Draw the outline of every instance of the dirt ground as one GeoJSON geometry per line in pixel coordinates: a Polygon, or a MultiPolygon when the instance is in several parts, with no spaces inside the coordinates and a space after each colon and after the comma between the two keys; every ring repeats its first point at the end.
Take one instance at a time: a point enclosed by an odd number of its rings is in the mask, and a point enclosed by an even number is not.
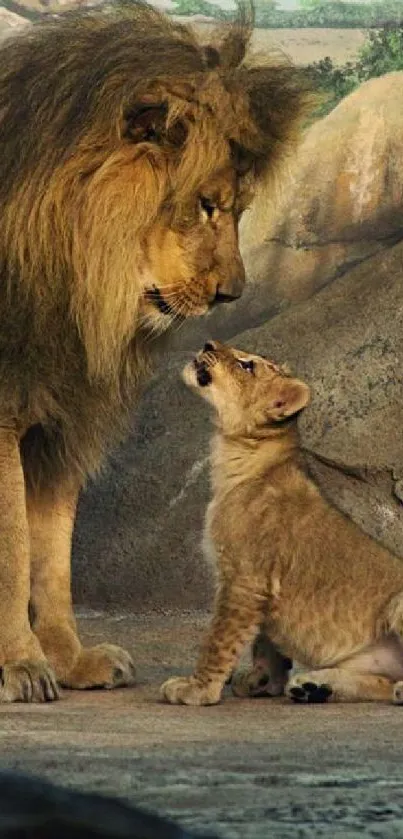
{"type": "MultiPolygon", "coordinates": [[[[349,61],[354,61],[367,36],[367,30],[349,29],[295,28],[297,29],[255,29],[253,43],[255,49],[264,53],[274,48],[283,51],[295,64],[304,65],[312,63],[328,56],[337,64],[343,64],[349,61]]],[[[201,32],[208,33],[211,28],[208,24],[192,24],[201,32]]]]}
{"type": "Polygon", "coordinates": [[[201,632],[206,620],[205,615],[154,615],[135,617],[90,615],[80,621],[87,644],[105,639],[122,643],[132,650],[138,666],[139,685],[132,689],[107,692],[66,692],[60,702],[49,705],[17,705],[0,707],[0,768],[23,770],[75,788],[117,795],[155,812],[163,813],[196,830],[210,830],[227,839],[305,839],[313,837],[356,839],[364,837],[403,838],[403,709],[385,705],[331,705],[299,707],[282,700],[238,700],[228,695],[219,707],[191,708],[170,706],[158,702],[158,687],[169,675],[189,672],[194,661],[201,632]]]}
{"type": "Polygon", "coordinates": [[[266,51],[274,46],[285,52],[296,64],[303,65],[309,64],[328,56],[337,64],[342,64],[355,59],[366,38],[366,31],[355,29],[279,29],[267,30],[257,29],[255,33],[253,42],[258,50],[266,51]]]}

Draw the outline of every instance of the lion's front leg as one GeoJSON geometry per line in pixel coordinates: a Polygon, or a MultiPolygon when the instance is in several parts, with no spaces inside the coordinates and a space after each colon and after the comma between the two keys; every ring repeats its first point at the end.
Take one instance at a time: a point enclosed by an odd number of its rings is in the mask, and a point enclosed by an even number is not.
{"type": "Polygon", "coordinates": [[[29,592],[29,537],[26,513],[24,480],[17,435],[11,429],[0,429],[0,636],[0,702],[27,701],[48,701],[59,698],[56,679],[46,660],[40,644],[30,627],[28,614],[29,592]]]}
{"type": "Polygon", "coordinates": [[[91,648],[83,648],[79,639],[71,600],[71,543],[78,493],[75,489],[61,487],[56,491],[38,494],[28,493],[27,506],[31,548],[31,603],[33,628],[49,661],[54,668],[59,682],[65,687],[76,689],[97,688],[112,688],[133,684],[135,680],[135,669],[131,658],[126,651],[112,644],[100,644],[91,648]]]}

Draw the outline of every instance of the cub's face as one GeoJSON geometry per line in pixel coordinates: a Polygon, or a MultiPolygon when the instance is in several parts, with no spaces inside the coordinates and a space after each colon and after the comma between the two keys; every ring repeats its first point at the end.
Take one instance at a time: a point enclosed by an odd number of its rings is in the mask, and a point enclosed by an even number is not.
{"type": "Polygon", "coordinates": [[[185,206],[166,207],[144,241],[144,308],[147,320],[158,330],[164,330],[176,320],[204,314],[217,303],[235,300],[241,296],[245,281],[245,274],[238,243],[238,223],[241,212],[244,208],[235,171],[229,166],[210,178],[185,206]]]}
{"type": "Polygon", "coordinates": [[[183,371],[183,378],[186,384],[208,401],[215,409],[218,422],[225,434],[260,436],[262,432],[297,413],[308,404],[310,395],[308,386],[297,379],[291,377],[286,369],[260,356],[249,354],[214,341],[206,344],[204,348],[183,371]]]}

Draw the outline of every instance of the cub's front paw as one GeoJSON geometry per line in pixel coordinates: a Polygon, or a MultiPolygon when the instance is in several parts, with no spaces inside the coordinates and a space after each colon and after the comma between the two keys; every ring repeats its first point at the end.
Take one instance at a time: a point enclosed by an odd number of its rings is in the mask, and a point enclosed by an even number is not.
{"type": "Polygon", "coordinates": [[[123,649],[114,645],[105,643],[89,648],[82,648],[77,659],[68,675],[63,678],[62,683],[64,687],[75,689],[93,689],[98,688],[109,689],[133,685],[135,681],[135,667],[129,654],[123,649]]]}
{"type": "Polygon", "coordinates": [[[221,686],[217,687],[217,685],[212,683],[208,684],[203,683],[193,676],[188,677],[183,677],[171,678],[163,684],[160,690],[161,698],[172,704],[180,704],[198,706],[211,705],[216,704],[220,701],[221,693],[221,686]]]}
{"type": "Polygon", "coordinates": [[[306,674],[302,673],[292,677],[286,687],[286,695],[296,703],[323,703],[328,701],[332,695],[332,688],[327,684],[313,681],[312,674],[306,674]]]}
{"type": "Polygon", "coordinates": [[[27,660],[4,664],[0,669],[0,703],[23,702],[47,702],[59,699],[60,694],[54,672],[46,661],[32,661],[27,660]]]}

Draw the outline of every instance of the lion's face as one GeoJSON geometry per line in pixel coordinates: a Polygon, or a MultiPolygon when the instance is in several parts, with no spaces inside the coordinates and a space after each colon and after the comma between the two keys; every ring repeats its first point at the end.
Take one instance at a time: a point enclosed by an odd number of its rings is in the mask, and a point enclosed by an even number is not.
{"type": "Polygon", "coordinates": [[[239,297],[244,283],[244,271],[238,248],[237,223],[255,185],[274,172],[286,149],[292,148],[304,101],[299,75],[287,62],[259,61],[247,52],[253,25],[245,8],[233,24],[214,34],[212,44],[204,44],[196,33],[141,2],[68,14],[30,31],[2,52],[2,105],[5,116],[1,124],[3,156],[0,190],[7,207],[2,212],[5,261],[30,289],[37,283],[51,312],[59,295],[69,300],[69,311],[84,347],[90,376],[117,377],[128,348],[139,353],[150,344],[143,338],[163,332],[182,317],[203,315],[214,303],[239,297]],[[19,95],[21,80],[28,80],[27,97],[19,95]]]}
{"type": "Polygon", "coordinates": [[[148,324],[159,330],[163,330],[175,320],[205,314],[215,303],[230,301],[240,297],[245,283],[245,272],[238,245],[238,220],[242,209],[236,174],[229,165],[225,170],[213,175],[187,205],[174,211],[167,208],[144,241],[144,313],[148,324]]]}
{"type": "MultiPolygon", "coordinates": [[[[125,198],[123,210],[106,219],[107,228],[113,228],[110,244],[112,250],[122,238],[124,249],[136,238],[130,261],[125,263],[132,268],[140,296],[139,312],[141,326],[155,334],[165,331],[175,321],[204,314],[216,303],[233,300],[241,296],[245,281],[245,274],[238,243],[238,221],[251,197],[254,179],[251,170],[255,158],[230,134],[237,136],[233,123],[226,129],[222,116],[214,111],[221,99],[229,112],[233,106],[232,97],[226,93],[222,80],[212,75],[205,79],[201,90],[192,85],[172,88],[161,83],[149,94],[129,105],[123,116],[118,149],[113,152],[114,163],[121,162],[120,168],[115,167],[113,183],[109,163],[102,167],[107,174],[96,202],[103,207],[116,205],[116,183],[125,198]],[[109,198],[111,188],[115,194],[109,198]]],[[[239,94],[236,104],[244,122],[249,119],[248,104],[239,94]]],[[[98,171],[93,181],[100,182],[98,171]]]]}

